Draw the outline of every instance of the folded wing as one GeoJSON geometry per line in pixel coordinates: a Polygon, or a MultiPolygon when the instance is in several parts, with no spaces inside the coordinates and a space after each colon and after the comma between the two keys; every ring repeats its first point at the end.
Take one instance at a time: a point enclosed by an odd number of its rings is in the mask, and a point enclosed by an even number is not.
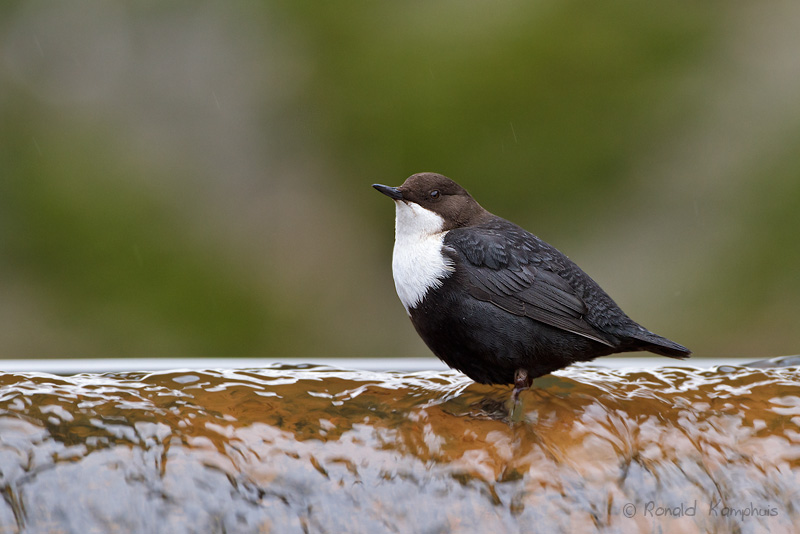
{"type": "Polygon", "coordinates": [[[534,236],[517,227],[519,232],[500,231],[493,228],[478,228],[472,227],[468,233],[457,229],[449,232],[445,239],[445,243],[453,253],[460,256],[469,292],[473,297],[493,304],[515,315],[524,316],[543,323],[587,338],[609,346],[614,346],[611,337],[595,328],[584,319],[588,311],[585,303],[571,286],[554,269],[558,264],[551,248],[534,236]]]}

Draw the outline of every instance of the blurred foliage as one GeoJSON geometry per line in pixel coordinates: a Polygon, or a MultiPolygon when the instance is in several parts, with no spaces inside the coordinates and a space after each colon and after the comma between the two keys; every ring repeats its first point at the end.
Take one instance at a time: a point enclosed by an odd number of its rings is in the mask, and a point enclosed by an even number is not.
{"type": "MultiPolygon", "coordinates": [[[[20,136],[3,128],[4,169],[8,172],[0,190],[1,205],[7,222],[3,248],[8,272],[21,273],[47,294],[49,303],[66,326],[93,338],[93,343],[108,355],[125,356],[152,353],[169,355],[173,349],[211,356],[221,353],[247,353],[260,348],[279,327],[281,319],[265,299],[257,299],[242,280],[237,279],[235,266],[178,227],[169,205],[149,191],[137,187],[136,174],[149,171],[119,164],[126,158],[113,143],[113,132],[70,130],[68,138],[53,138],[45,132],[20,136]],[[47,157],[39,153],[38,143],[47,146],[47,157]]],[[[82,351],[54,345],[51,353],[81,356],[82,351]]],[[[5,124],[25,124],[12,120],[5,124]]]]}
{"type": "Polygon", "coordinates": [[[142,3],[132,6],[87,2],[86,10],[44,3],[6,2],[0,13],[0,357],[107,356],[408,356],[425,354],[393,293],[390,269],[392,206],[368,187],[376,181],[397,186],[407,175],[424,170],[440,171],[465,185],[483,205],[555,243],[594,276],[635,320],[708,356],[767,356],[798,351],[797,315],[800,211],[800,103],[800,67],[793,48],[797,11],[789,5],[756,11],[728,3],[542,2],[312,3],[273,1],[259,3],[142,3]]]}
{"type": "Polygon", "coordinates": [[[315,74],[311,88],[321,127],[336,158],[347,155],[370,171],[386,169],[401,177],[423,169],[436,170],[471,181],[477,198],[504,204],[504,208],[520,214],[530,209],[531,200],[548,216],[569,223],[571,210],[602,209],[596,197],[611,196],[631,178],[626,172],[631,158],[687,112],[688,103],[675,96],[678,74],[696,63],[715,26],[713,4],[650,5],[634,7],[630,2],[588,3],[473,3],[468,13],[458,13],[457,3],[434,3],[414,6],[374,4],[355,13],[357,18],[334,16],[339,7],[330,4],[331,13],[314,9],[314,42],[315,74]],[[569,198],[569,210],[564,211],[564,199],[569,198]]]}

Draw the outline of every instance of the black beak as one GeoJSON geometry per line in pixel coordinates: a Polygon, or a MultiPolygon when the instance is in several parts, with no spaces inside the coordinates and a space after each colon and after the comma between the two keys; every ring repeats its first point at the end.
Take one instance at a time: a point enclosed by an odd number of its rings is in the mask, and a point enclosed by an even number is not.
{"type": "Polygon", "coordinates": [[[387,196],[395,200],[399,200],[403,199],[403,195],[401,191],[397,188],[379,184],[373,184],[373,188],[387,196]]]}

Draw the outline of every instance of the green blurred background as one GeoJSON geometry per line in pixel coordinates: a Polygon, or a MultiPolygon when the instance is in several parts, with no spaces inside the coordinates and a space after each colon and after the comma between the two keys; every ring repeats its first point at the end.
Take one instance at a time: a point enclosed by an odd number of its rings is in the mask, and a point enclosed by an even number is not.
{"type": "Polygon", "coordinates": [[[800,3],[670,2],[295,2],[84,2],[6,1],[0,4],[0,358],[72,357],[237,356],[266,357],[419,356],[430,354],[416,336],[395,294],[390,270],[394,212],[392,203],[369,187],[374,181],[398,186],[410,173],[440,171],[465,185],[486,208],[516,222],[557,246],[593,276],[636,321],[693,349],[697,355],[764,357],[800,352],[800,239],[800,3]]]}

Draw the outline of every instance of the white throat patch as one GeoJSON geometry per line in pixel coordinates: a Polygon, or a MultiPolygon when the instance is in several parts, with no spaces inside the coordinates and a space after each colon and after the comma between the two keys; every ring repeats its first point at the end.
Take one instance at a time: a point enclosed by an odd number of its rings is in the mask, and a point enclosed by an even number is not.
{"type": "Polygon", "coordinates": [[[450,275],[454,270],[452,261],[442,253],[443,241],[447,232],[442,231],[444,221],[441,216],[414,203],[407,203],[403,201],[396,201],[396,238],[393,253],[392,269],[397,293],[407,312],[419,305],[429,289],[441,287],[443,279],[450,275]]]}

